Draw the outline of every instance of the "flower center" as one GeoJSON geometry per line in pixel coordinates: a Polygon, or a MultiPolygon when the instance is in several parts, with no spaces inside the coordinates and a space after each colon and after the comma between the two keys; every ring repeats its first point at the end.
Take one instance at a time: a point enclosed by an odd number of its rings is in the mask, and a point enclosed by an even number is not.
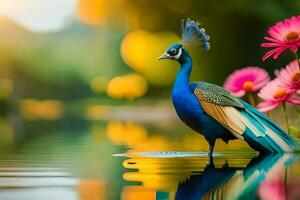
{"type": "Polygon", "coordinates": [[[296,72],[292,75],[291,80],[297,82],[295,81],[300,81],[300,72],[296,72]]]}
{"type": "Polygon", "coordinates": [[[273,96],[276,100],[277,99],[284,97],[286,94],[287,93],[285,89],[278,89],[273,96]]]}
{"type": "Polygon", "coordinates": [[[243,90],[248,91],[252,91],[253,89],[253,82],[251,81],[245,81],[243,84],[243,90]]]}
{"type": "Polygon", "coordinates": [[[298,39],[300,39],[300,33],[298,32],[288,32],[290,33],[286,34],[285,39],[285,41],[289,42],[294,41],[298,39]]]}

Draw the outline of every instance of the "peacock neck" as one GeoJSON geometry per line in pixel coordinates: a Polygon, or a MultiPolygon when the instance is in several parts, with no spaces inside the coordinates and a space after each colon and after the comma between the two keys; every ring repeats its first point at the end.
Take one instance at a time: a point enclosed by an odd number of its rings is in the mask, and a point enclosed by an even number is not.
{"type": "Polygon", "coordinates": [[[174,89],[181,89],[179,90],[189,89],[189,81],[190,75],[192,68],[192,60],[190,56],[186,50],[183,50],[183,54],[181,57],[179,61],[181,65],[181,67],[177,75],[174,85],[174,89]]]}

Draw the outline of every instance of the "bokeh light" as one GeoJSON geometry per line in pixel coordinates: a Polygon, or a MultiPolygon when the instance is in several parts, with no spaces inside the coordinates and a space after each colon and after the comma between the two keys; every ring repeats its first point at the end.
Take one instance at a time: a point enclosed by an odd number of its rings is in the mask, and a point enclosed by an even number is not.
{"type": "Polygon", "coordinates": [[[172,32],[152,33],[144,31],[133,31],[126,35],[122,42],[121,49],[121,54],[123,59],[131,68],[140,73],[144,75],[151,85],[162,86],[171,85],[175,77],[177,71],[175,62],[169,61],[158,61],[158,57],[166,51],[170,44],[178,42],[180,40],[178,36],[172,32]]]}
{"type": "Polygon", "coordinates": [[[91,25],[100,26],[106,24],[109,8],[108,10],[109,2],[105,0],[79,0],[78,7],[78,13],[79,19],[83,21],[83,22],[91,25]]]}
{"type": "Polygon", "coordinates": [[[80,200],[104,200],[108,199],[107,188],[107,184],[105,180],[91,179],[84,179],[80,181],[77,187],[77,192],[78,190],[80,200]]]}
{"type": "Polygon", "coordinates": [[[62,117],[63,116],[64,108],[63,103],[57,100],[44,100],[28,99],[24,99],[19,102],[19,104],[20,112],[25,119],[34,120],[38,119],[51,120],[57,119],[62,117]]]}
{"type": "Polygon", "coordinates": [[[109,81],[106,92],[107,92],[108,96],[117,99],[123,98],[132,99],[136,98],[141,97],[147,92],[148,86],[147,82],[143,76],[136,74],[130,74],[122,76],[118,76],[109,81]]]}
{"type": "Polygon", "coordinates": [[[109,122],[106,129],[107,135],[110,140],[115,144],[130,145],[135,145],[140,143],[141,142],[146,140],[147,136],[147,130],[143,127],[137,124],[128,122],[109,122]]]}
{"type": "Polygon", "coordinates": [[[89,119],[94,120],[98,120],[103,118],[100,117],[104,117],[109,111],[106,106],[102,105],[94,105],[89,107],[88,107],[86,111],[86,117],[89,119]]]}

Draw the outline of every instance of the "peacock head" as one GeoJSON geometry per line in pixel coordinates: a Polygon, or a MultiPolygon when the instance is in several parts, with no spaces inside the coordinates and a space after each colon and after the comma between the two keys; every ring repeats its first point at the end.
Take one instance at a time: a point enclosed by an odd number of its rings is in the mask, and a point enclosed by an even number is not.
{"type": "Polygon", "coordinates": [[[182,47],[184,47],[180,44],[174,44],[170,46],[164,54],[163,54],[158,58],[159,60],[164,59],[168,59],[179,60],[181,56],[183,51],[182,47]]]}
{"type": "Polygon", "coordinates": [[[175,44],[171,45],[165,53],[159,57],[159,60],[164,59],[169,59],[176,60],[180,62],[184,61],[184,56],[187,56],[188,54],[186,50],[182,48],[185,46],[198,45],[202,47],[205,52],[207,52],[210,48],[210,44],[209,42],[210,38],[206,33],[204,28],[200,26],[200,23],[198,22],[193,21],[189,19],[185,19],[181,21],[182,33],[182,35],[181,44],[175,44]]]}

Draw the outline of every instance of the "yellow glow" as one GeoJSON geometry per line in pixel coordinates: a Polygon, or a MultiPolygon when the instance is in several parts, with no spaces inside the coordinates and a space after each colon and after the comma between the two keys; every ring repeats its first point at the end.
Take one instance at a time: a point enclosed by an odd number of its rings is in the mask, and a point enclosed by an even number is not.
{"type": "MultiPolygon", "coordinates": [[[[77,14],[79,18],[81,21],[90,25],[97,26],[103,26],[107,24],[109,19],[113,18],[115,22],[122,18],[122,22],[126,21],[128,16],[126,16],[133,13],[127,13],[126,11],[127,7],[126,1],[122,0],[109,0],[111,1],[103,0],[79,0],[78,6],[78,10],[77,14]]],[[[130,16],[132,17],[136,16],[134,15],[135,16],[130,16]]]]}
{"type": "Polygon", "coordinates": [[[146,81],[142,76],[135,74],[128,74],[130,75],[123,76],[123,84],[124,82],[123,88],[124,92],[124,96],[130,99],[133,98],[135,98],[143,96],[146,92],[148,88],[147,82],[146,81]]]}
{"type": "Polygon", "coordinates": [[[122,98],[124,97],[123,86],[123,81],[122,77],[118,76],[109,81],[106,92],[107,92],[107,95],[113,98],[118,99],[122,98]]]}
{"type": "Polygon", "coordinates": [[[109,9],[108,8],[110,2],[106,0],[79,0],[78,11],[78,13],[79,19],[88,24],[92,25],[101,26],[106,24],[107,18],[109,13],[108,12],[109,9]]]}
{"type": "Polygon", "coordinates": [[[132,99],[137,98],[143,96],[146,92],[148,88],[147,82],[146,81],[142,76],[135,74],[127,74],[129,75],[120,76],[113,78],[108,84],[106,92],[107,92],[108,96],[109,96],[116,99],[125,98],[132,99]]]}
{"type": "Polygon", "coordinates": [[[147,136],[147,131],[143,127],[133,123],[112,122],[111,122],[107,124],[107,133],[108,137],[112,142],[116,144],[131,145],[135,145],[141,143],[141,142],[146,140],[147,136]]]}
{"type": "MultiPolygon", "coordinates": [[[[132,125],[127,125],[126,123],[116,122],[110,122],[107,127],[107,134],[111,141],[117,144],[127,145],[131,146],[128,152],[134,153],[135,152],[142,152],[180,150],[184,149],[186,151],[206,152],[208,150],[208,146],[207,142],[204,137],[199,134],[191,132],[184,133],[182,138],[173,140],[171,137],[167,137],[165,133],[147,133],[147,129],[146,129],[140,124],[128,123],[132,125]],[[143,135],[146,133],[147,137],[143,135]]],[[[239,140],[235,140],[231,141],[227,144],[221,140],[217,140],[215,147],[215,152],[223,152],[234,153],[236,148],[251,155],[256,153],[252,150],[245,141],[239,140]],[[230,148],[227,147],[230,146],[230,148]]]]}
{"type": "Polygon", "coordinates": [[[148,139],[137,143],[133,143],[131,147],[133,148],[129,150],[130,152],[143,151],[166,151],[170,150],[171,145],[172,146],[169,140],[163,136],[162,137],[159,133],[158,135],[146,138],[148,139]]]}
{"type": "MultiPolygon", "coordinates": [[[[207,142],[204,137],[196,133],[188,132],[179,140],[172,140],[171,138],[165,137],[165,133],[158,133],[149,135],[147,139],[139,143],[137,143],[131,146],[132,148],[127,151],[131,152],[162,151],[168,151],[176,149],[183,149],[186,151],[201,151],[205,152],[208,150],[208,146],[207,142]]],[[[218,152],[231,152],[235,149],[239,149],[244,152],[253,153],[255,152],[249,147],[245,141],[239,140],[235,140],[231,141],[227,144],[220,140],[216,140],[215,151],[218,152]],[[227,148],[230,146],[230,149],[227,148]]]]}
{"type": "Polygon", "coordinates": [[[121,54],[124,60],[129,66],[138,71],[143,69],[143,67],[150,61],[147,58],[152,52],[153,45],[156,43],[155,38],[151,33],[144,31],[137,31],[127,34],[126,36],[123,40],[121,46],[121,54]]]}
{"type": "MultiPolygon", "coordinates": [[[[156,158],[137,156],[133,156],[123,162],[123,166],[128,169],[135,169],[135,171],[125,172],[123,175],[124,180],[136,182],[141,182],[143,186],[147,189],[159,190],[166,191],[175,191],[179,183],[185,180],[190,176],[196,171],[199,173],[203,172],[208,163],[208,156],[198,157],[184,157],[162,158],[156,158]]],[[[233,156],[214,157],[214,163],[216,168],[222,168],[226,162],[229,166],[240,167],[245,167],[255,155],[250,156],[242,156],[237,159],[233,156]]]]}
{"type": "Polygon", "coordinates": [[[149,82],[154,85],[171,85],[175,77],[177,70],[176,65],[174,62],[166,60],[162,61],[157,60],[158,57],[166,51],[170,44],[177,42],[180,40],[174,33],[168,32],[158,33],[154,34],[149,32],[143,31],[135,31],[127,34],[123,40],[121,46],[121,55],[125,63],[129,65],[133,69],[144,75],[149,82]]]}
{"type": "Polygon", "coordinates": [[[32,99],[24,99],[19,102],[19,106],[22,116],[27,119],[40,119],[53,120],[62,117],[64,110],[63,103],[57,100],[43,100],[43,101],[32,99]]]}

